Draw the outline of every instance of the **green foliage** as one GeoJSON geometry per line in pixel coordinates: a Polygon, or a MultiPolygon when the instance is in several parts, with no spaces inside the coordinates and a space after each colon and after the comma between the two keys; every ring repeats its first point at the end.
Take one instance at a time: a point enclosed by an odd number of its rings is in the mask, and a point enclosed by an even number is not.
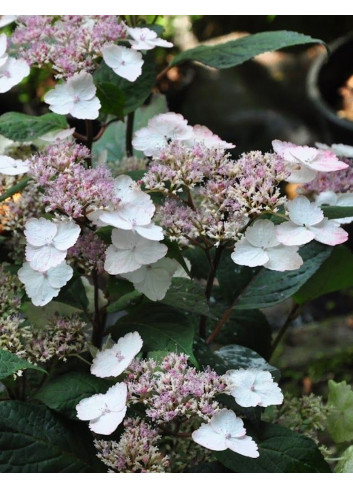
{"type": "Polygon", "coordinates": [[[41,372],[46,373],[46,371],[40,367],[32,364],[20,358],[16,355],[6,350],[0,349],[0,380],[4,379],[9,376],[14,374],[20,370],[26,370],[28,369],[37,370],[41,372]]]}
{"type": "Polygon", "coordinates": [[[97,90],[97,96],[101,103],[101,112],[114,115],[120,118],[123,118],[124,114],[125,97],[123,91],[117,87],[113,83],[107,82],[100,82],[96,84],[97,90]]]}
{"type": "Polygon", "coordinates": [[[5,473],[9,472],[18,473],[39,473],[84,472],[101,471],[101,466],[92,452],[93,439],[83,425],[78,428],[77,423],[67,422],[58,417],[45,406],[29,404],[18,401],[1,401],[0,406],[0,472],[5,473]]]}
{"type": "Polygon", "coordinates": [[[220,333],[217,337],[217,342],[223,344],[235,344],[250,348],[255,351],[264,358],[268,358],[271,353],[271,338],[272,334],[271,327],[263,313],[258,310],[254,309],[252,310],[233,310],[229,319],[224,325],[220,333]]]}
{"type": "Polygon", "coordinates": [[[41,116],[32,116],[15,112],[10,112],[3,114],[0,118],[0,134],[14,141],[23,142],[32,141],[41,136],[51,131],[63,129],[67,128],[67,121],[65,116],[60,115],[53,113],[46,114],[41,116]]]}
{"type": "Polygon", "coordinates": [[[64,303],[76,308],[86,311],[88,307],[89,303],[87,298],[86,291],[81,279],[81,276],[74,277],[66,286],[62,288],[56,301],[64,303]]]}
{"type": "Polygon", "coordinates": [[[255,309],[268,307],[284,301],[298,291],[303,284],[314,274],[328,257],[332,251],[332,247],[326,246],[316,242],[312,242],[299,250],[304,262],[299,269],[291,271],[281,272],[273,271],[263,268],[249,269],[249,267],[240,267],[235,264],[231,265],[228,257],[228,265],[221,268],[218,274],[218,278],[221,285],[221,291],[225,291],[226,299],[230,300],[232,290],[236,300],[235,309],[255,309]]]}
{"type": "Polygon", "coordinates": [[[280,376],[279,370],[269,364],[259,355],[254,351],[239,345],[226,345],[213,353],[221,358],[226,366],[226,370],[233,369],[247,369],[252,368],[269,371],[276,381],[280,376]]]}
{"type": "Polygon", "coordinates": [[[22,191],[28,184],[30,182],[31,178],[27,177],[24,177],[18,182],[7,190],[4,193],[0,195],[0,202],[2,202],[11,197],[15,194],[22,191]]]}
{"type": "Polygon", "coordinates": [[[183,352],[190,356],[191,361],[195,362],[193,351],[194,326],[188,317],[175,309],[161,304],[154,304],[150,303],[134,308],[133,312],[122,318],[109,331],[115,340],[128,333],[136,331],[139,332],[143,340],[143,351],[147,352],[157,350],[176,351],[183,352]]]}
{"type": "Polygon", "coordinates": [[[345,450],[341,456],[339,461],[336,466],[334,470],[337,473],[353,473],[353,446],[350,446],[345,450]]]}
{"type": "Polygon", "coordinates": [[[222,44],[211,46],[202,45],[185,51],[175,57],[170,64],[171,67],[187,61],[196,61],[218,69],[230,68],[241,64],[262,53],[281,49],[292,46],[316,43],[324,44],[323,41],[296,32],[286,31],[282,31],[262,32],[222,44]]]}
{"type": "Polygon", "coordinates": [[[335,442],[339,443],[353,440],[353,390],[345,381],[337,383],[329,379],[328,388],[329,386],[328,405],[334,408],[327,421],[329,433],[335,442]]]}
{"type": "Polygon", "coordinates": [[[325,461],[319,450],[313,441],[288,429],[281,426],[263,422],[257,426],[255,434],[251,429],[247,429],[247,434],[251,435],[258,444],[260,456],[257,458],[251,458],[243,456],[229,450],[219,452],[215,452],[215,456],[222,464],[233,472],[242,473],[326,473],[331,472],[329,466],[325,461]]]}
{"type": "Polygon", "coordinates": [[[339,219],[347,217],[352,217],[353,215],[353,207],[345,206],[322,206],[321,209],[322,209],[325,216],[326,217],[330,219],[339,219]]]}
{"type": "Polygon", "coordinates": [[[171,287],[168,290],[165,297],[161,302],[164,304],[198,315],[213,316],[210,312],[202,286],[196,282],[187,278],[173,278],[171,287]]]}
{"type": "Polygon", "coordinates": [[[295,301],[299,304],[303,304],[328,293],[347,288],[353,286],[353,255],[351,251],[344,246],[336,246],[329,257],[309,280],[294,294],[295,301]]]}
{"type": "Polygon", "coordinates": [[[76,419],[76,410],[75,408],[79,401],[92,395],[106,392],[112,384],[108,381],[104,379],[100,379],[88,373],[74,371],[66,373],[49,380],[36,394],[34,398],[40,401],[48,407],[72,419],[76,419]]]}

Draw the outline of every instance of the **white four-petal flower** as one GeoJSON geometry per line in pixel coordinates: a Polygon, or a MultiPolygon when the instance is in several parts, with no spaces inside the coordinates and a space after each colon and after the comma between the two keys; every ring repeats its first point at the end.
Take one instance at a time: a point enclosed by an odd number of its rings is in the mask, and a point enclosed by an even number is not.
{"type": "Polygon", "coordinates": [[[106,258],[104,268],[109,274],[120,274],[128,272],[132,272],[140,268],[144,265],[153,263],[164,257],[168,249],[164,244],[146,239],[140,236],[134,232],[129,230],[114,229],[112,232],[112,245],[109,246],[106,252],[106,258]]]}
{"type": "Polygon", "coordinates": [[[25,285],[25,289],[28,296],[32,301],[35,306],[43,306],[50,302],[55,297],[59,294],[60,290],[73,276],[73,269],[68,265],[65,262],[45,272],[41,272],[33,270],[27,261],[18,271],[18,276],[21,282],[25,285]]]}
{"type": "Polygon", "coordinates": [[[277,383],[274,382],[270,372],[257,369],[240,369],[238,370],[231,370],[227,371],[224,377],[230,393],[238,404],[243,407],[252,407],[259,406],[266,407],[272,405],[278,405],[283,403],[283,395],[277,383]]]}
{"type": "Polygon", "coordinates": [[[96,96],[96,88],[93,82],[93,78],[91,74],[85,72],[81,72],[74,75],[64,83],[56,85],[54,89],[49,91],[44,97],[44,101],[50,105],[49,109],[58,114],[69,114],[78,119],[86,119],[90,120],[95,119],[98,117],[101,105],[99,100],[96,96]]]}
{"type": "Polygon", "coordinates": [[[276,227],[277,240],[286,246],[299,245],[305,244],[313,240],[332,246],[345,242],[348,238],[348,234],[345,230],[341,229],[339,225],[336,221],[325,218],[323,212],[316,202],[311,202],[304,196],[300,196],[288,202],[287,207],[289,214],[290,221],[283,223],[276,227]]]}
{"type": "Polygon", "coordinates": [[[32,268],[37,271],[45,272],[51,268],[56,266],[64,261],[67,254],[67,250],[75,244],[80,234],[80,227],[72,221],[64,221],[56,223],[43,218],[31,218],[26,223],[24,233],[27,239],[26,254],[26,258],[32,268]]]}
{"type": "Polygon", "coordinates": [[[176,261],[169,258],[162,258],[162,259],[152,264],[140,267],[138,270],[128,273],[122,273],[121,276],[132,282],[136,290],[142,293],[151,300],[154,301],[162,300],[165,296],[167,291],[170,287],[173,276],[179,266],[176,261]]]}
{"type": "Polygon", "coordinates": [[[142,28],[138,27],[133,28],[127,28],[127,32],[132,38],[132,40],[129,40],[132,48],[136,50],[151,50],[157,46],[164,47],[168,48],[173,47],[173,44],[163,39],[157,37],[157,33],[152,30],[145,27],[142,28]]]}
{"type": "Polygon", "coordinates": [[[253,267],[261,265],[268,269],[277,271],[294,270],[299,268],[304,263],[301,257],[297,252],[299,247],[295,246],[285,246],[280,243],[276,236],[276,227],[271,221],[263,219],[264,220],[256,220],[254,224],[246,230],[245,235],[240,241],[236,243],[234,251],[231,255],[231,259],[237,264],[253,267]]]}
{"type": "Polygon", "coordinates": [[[0,65],[0,93],[4,93],[8,91],[13,87],[22,81],[30,72],[30,68],[26,61],[22,59],[16,59],[11,57],[7,57],[6,62],[0,65]]]}
{"type": "Polygon", "coordinates": [[[113,347],[105,349],[97,353],[97,354],[93,361],[91,368],[91,373],[96,376],[101,378],[110,377],[117,377],[126,369],[137,354],[141,350],[143,342],[138,332],[133,332],[127,334],[119,339],[117,343],[113,347]]]}
{"type": "Polygon", "coordinates": [[[171,112],[163,114],[160,114],[149,120],[147,127],[140,129],[135,134],[132,143],[135,149],[143,152],[147,156],[155,156],[168,144],[173,141],[178,140],[183,141],[192,139],[193,135],[193,129],[182,116],[182,115],[171,112]]]}
{"type": "Polygon", "coordinates": [[[141,53],[127,47],[111,44],[105,46],[102,51],[102,55],[105,62],[115,73],[133,83],[141,74],[142,72],[143,61],[141,53]]]}
{"type": "Polygon", "coordinates": [[[248,457],[255,458],[259,456],[257,445],[251,437],[246,435],[246,431],[243,422],[233,411],[227,409],[223,409],[216,413],[208,424],[202,424],[200,428],[192,433],[192,439],[200,445],[211,450],[218,451],[222,451],[227,449],[248,457]]]}
{"type": "Polygon", "coordinates": [[[126,411],[127,387],[125,383],[118,383],[109,388],[105,394],[97,394],[81,400],[76,406],[77,416],[80,420],[89,421],[89,426],[90,430],[98,434],[109,435],[115,431],[115,430],[124,418],[126,411]]]}

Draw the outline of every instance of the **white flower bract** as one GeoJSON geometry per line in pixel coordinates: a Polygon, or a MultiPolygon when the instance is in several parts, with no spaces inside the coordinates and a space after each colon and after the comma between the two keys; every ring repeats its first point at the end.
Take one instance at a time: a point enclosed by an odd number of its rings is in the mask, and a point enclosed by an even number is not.
{"type": "Polygon", "coordinates": [[[276,227],[270,220],[257,220],[251,227],[247,228],[245,235],[240,241],[236,243],[234,251],[231,255],[231,259],[237,264],[253,267],[258,266],[263,266],[268,269],[277,271],[294,270],[299,268],[304,262],[299,254],[297,246],[285,246],[279,242],[276,236],[276,227]]]}
{"type": "Polygon", "coordinates": [[[110,377],[117,377],[126,369],[137,354],[141,350],[143,343],[141,337],[138,332],[127,333],[124,337],[119,338],[118,342],[111,348],[108,348],[98,352],[92,363],[91,369],[91,373],[96,376],[101,378],[110,377]]]}
{"type": "Polygon", "coordinates": [[[102,51],[102,55],[105,62],[116,74],[129,81],[133,82],[141,75],[142,71],[143,61],[141,53],[123,46],[111,44],[104,47],[102,51]]]}
{"type": "Polygon", "coordinates": [[[24,160],[15,159],[9,156],[4,155],[0,155],[0,173],[7,175],[21,175],[27,173],[29,169],[29,164],[28,160],[24,160]]]}
{"type": "Polygon", "coordinates": [[[276,227],[277,239],[286,246],[299,245],[305,244],[313,240],[332,246],[345,242],[348,238],[348,233],[344,230],[340,228],[339,224],[333,220],[329,220],[325,218],[323,212],[316,202],[311,202],[304,196],[300,196],[288,202],[287,207],[289,214],[290,221],[283,223],[276,227]]]}
{"type": "Polygon", "coordinates": [[[80,420],[89,421],[89,427],[91,431],[98,434],[109,435],[115,431],[115,430],[125,417],[126,412],[127,386],[123,383],[118,383],[109,388],[105,394],[97,394],[81,400],[76,406],[77,416],[80,420]]]}
{"type": "Polygon", "coordinates": [[[59,294],[60,290],[73,276],[73,269],[65,263],[63,263],[45,272],[41,272],[33,270],[27,261],[18,271],[18,276],[21,282],[25,285],[25,289],[28,296],[32,301],[35,306],[43,306],[50,302],[55,297],[59,294]]]}
{"type": "Polygon", "coordinates": [[[140,267],[138,270],[128,273],[122,273],[121,276],[132,282],[136,290],[142,293],[151,300],[154,301],[162,300],[165,296],[171,284],[172,278],[179,266],[177,262],[169,258],[162,258],[162,259],[150,265],[140,267]]]}
{"type": "Polygon", "coordinates": [[[173,44],[167,41],[157,37],[157,33],[152,30],[145,27],[142,28],[138,27],[132,28],[127,28],[127,32],[132,38],[132,40],[129,40],[132,48],[136,50],[150,50],[158,46],[168,48],[173,47],[173,44]]]}
{"type": "Polygon", "coordinates": [[[30,68],[26,61],[22,59],[16,59],[11,57],[7,57],[6,62],[0,65],[0,93],[4,93],[8,91],[13,87],[22,81],[30,72],[30,68]]]}
{"type": "Polygon", "coordinates": [[[128,230],[114,229],[112,232],[112,245],[109,246],[106,252],[106,258],[104,268],[109,274],[120,274],[128,272],[132,272],[140,268],[144,265],[153,263],[164,257],[168,249],[164,244],[146,239],[132,231],[128,230]]]}
{"type": "Polygon", "coordinates": [[[278,405],[283,403],[283,395],[277,383],[274,382],[270,372],[256,369],[240,369],[238,370],[231,370],[227,371],[224,377],[230,393],[238,404],[243,407],[252,407],[259,406],[266,407],[272,405],[278,405]]]}
{"type": "Polygon", "coordinates": [[[49,104],[49,109],[55,113],[64,115],[69,114],[78,119],[85,119],[92,120],[98,118],[99,112],[101,105],[99,100],[96,96],[96,88],[93,82],[93,78],[91,74],[84,72],[75,74],[64,83],[56,85],[54,89],[49,91],[44,97],[44,101],[49,104]]]}
{"type": "Polygon", "coordinates": [[[154,156],[158,154],[160,150],[172,141],[178,140],[183,141],[192,139],[193,135],[193,129],[182,116],[182,115],[171,112],[163,114],[160,114],[149,120],[147,127],[140,129],[135,134],[132,143],[135,149],[143,152],[147,156],[154,156]]]}
{"type": "Polygon", "coordinates": [[[67,250],[75,244],[80,234],[80,226],[71,221],[64,221],[56,223],[43,218],[31,218],[26,223],[24,233],[27,239],[26,254],[26,258],[32,268],[37,271],[44,272],[58,265],[64,261],[67,254],[67,250]]]}
{"type": "Polygon", "coordinates": [[[233,411],[227,409],[223,409],[216,413],[208,424],[202,424],[200,428],[192,433],[192,439],[200,445],[211,450],[218,451],[222,451],[227,449],[248,457],[255,458],[259,456],[257,445],[251,437],[246,435],[246,431],[243,422],[233,411]]]}

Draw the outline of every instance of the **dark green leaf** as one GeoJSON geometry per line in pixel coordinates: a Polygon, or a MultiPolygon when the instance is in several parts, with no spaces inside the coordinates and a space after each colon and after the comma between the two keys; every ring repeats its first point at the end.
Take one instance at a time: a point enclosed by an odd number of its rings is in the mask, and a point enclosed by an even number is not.
{"type": "Polygon", "coordinates": [[[162,242],[168,247],[168,251],[166,256],[177,261],[183,268],[186,273],[190,278],[191,276],[187,264],[182,254],[179,246],[176,242],[172,241],[171,241],[166,238],[162,242]]]}
{"type": "Polygon", "coordinates": [[[110,331],[115,340],[129,332],[138,331],[143,339],[143,351],[150,352],[148,351],[162,350],[183,352],[190,356],[191,361],[195,361],[193,354],[193,348],[194,328],[191,322],[184,314],[180,313],[174,309],[162,304],[144,304],[134,310],[132,314],[122,317],[110,331]]]}
{"type": "Polygon", "coordinates": [[[194,353],[197,360],[201,367],[205,367],[209,366],[214,370],[220,375],[222,375],[229,369],[226,364],[221,357],[215,354],[210,348],[208,344],[206,344],[204,340],[200,338],[196,338],[194,342],[194,353]]]}
{"type": "Polygon", "coordinates": [[[39,400],[49,408],[59,412],[66,416],[77,420],[75,406],[83,399],[99,393],[105,393],[112,384],[105,379],[101,379],[82,372],[70,372],[56,377],[48,381],[35,395],[35,399],[39,400]]]}
{"type": "Polygon", "coordinates": [[[123,119],[124,113],[125,97],[123,91],[112,83],[108,82],[100,82],[96,84],[97,88],[97,96],[101,103],[101,111],[106,114],[111,114],[123,119]]]}
{"type": "Polygon", "coordinates": [[[3,114],[0,118],[0,134],[12,140],[20,142],[31,141],[51,131],[63,129],[67,128],[68,124],[65,116],[53,113],[46,114],[41,116],[33,116],[15,112],[10,112],[3,114]]]}
{"type": "Polygon", "coordinates": [[[316,272],[295,294],[293,298],[299,304],[303,304],[328,293],[347,288],[353,286],[353,255],[351,251],[344,246],[336,246],[329,257],[316,272]]]}
{"type": "Polygon", "coordinates": [[[347,217],[352,217],[353,215],[353,207],[341,206],[322,206],[321,209],[322,209],[325,216],[326,217],[330,219],[339,219],[347,217]]]}
{"type": "Polygon", "coordinates": [[[25,177],[18,182],[10,188],[0,195],[0,202],[1,202],[12,196],[17,193],[22,191],[28,184],[30,182],[31,178],[27,177],[25,177]]]}
{"type": "Polygon", "coordinates": [[[251,430],[247,430],[247,434],[252,436],[258,444],[260,456],[257,458],[251,458],[243,456],[229,450],[218,452],[214,452],[215,457],[226,467],[233,472],[240,473],[327,473],[331,472],[329,467],[316,445],[313,441],[281,426],[262,422],[258,427],[256,435],[251,430]]]}
{"type": "Polygon", "coordinates": [[[46,370],[43,369],[24,360],[20,358],[16,355],[6,350],[0,349],[0,380],[5,378],[16,373],[17,371],[29,369],[36,370],[46,373],[46,370]]]}
{"type": "Polygon", "coordinates": [[[279,380],[280,376],[279,370],[269,364],[259,355],[254,351],[239,345],[228,345],[215,351],[214,354],[220,357],[226,366],[226,370],[233,369],[247,369],[252,368],[269,371],[275,380],[279,380]]]}
{"type": "Polygon", "coordinates": [[[87,428],[72,422],[65,422],[44,406],[25,403],[18,401],[1,401],[0,406],[0,473],[32,473],[93,472],[101,470],[92,452],[93,441],[87,428]]]}
{"type": "Polygon", "coordinates": [[[225,324],[217,338],[216,342],[223,344],[235,344],[247,347],[257,352],[257,353],[265,358],[269,358],[271,351],[271,337],[272,333],[271,328],[264,314],[260,310],[233,310],[229,320],[225,324]]]}
{"type": "Polygon", "coordinates": [[[302,285],[308,281],[311,276],[315,273],[332,252],[332,247],[326,246],[316,242],[311,242],[299,251],[305,263],[297,270],[282,272],[272,271],[262,268],[260,272],[251,279],[246,288],[239,296],[235,308],[238,309],[255,309],[268,307],[281,302],[290,297],[299,290],[302,285]]]}
{"type": "Polygon", "coordinates": [[[87,310],[89,304],[86,293],[85,288],[81,280],[81,276],[77,276],[77,277],[70,281],[69,284],[62,288],[56,301],[64,303],[82,310],[87,310]]]}
{"type": "Polygon", "coordinates": [[[213,45],[213,46],[202,45],[185,51],[175,57],[170,64],[171,67],[187,61],[196,61],[218,69],[230,68],[241,64],[259,54],[298,45],[317,43],[324,44],[323,41],[296,32],[286,31],[282,31],[262,32],[222,44],[213,45]]]}
{"type": "Polygon", "coordinates": [[[124,310],[128,307],[133,306],[136,302],[136,300],[138,300],[142,297],[142,293],[138,292],[137,290],[133,290],[133,291],[127,293],[122,296],[117,300],[112,303],[107,307],[107,312],[112,313],[124,310]]]}
{"type": "Polygon", "coordinates": [[[215,461],[216,462],[207,462],[189,467],[183,472],[188,473],[229,473],[233,471],[231,471],[225,467],[220,463],[215,461]]]}
{"type": "Polygon", "coordinates": [[[171,287],[169,288],[165,297],[161,302],[173,307],[190,312],[196,315],[203,315],[212,317],[205,297],[203,288],[196,282],[187,278],[173,278],[171,287]]]}

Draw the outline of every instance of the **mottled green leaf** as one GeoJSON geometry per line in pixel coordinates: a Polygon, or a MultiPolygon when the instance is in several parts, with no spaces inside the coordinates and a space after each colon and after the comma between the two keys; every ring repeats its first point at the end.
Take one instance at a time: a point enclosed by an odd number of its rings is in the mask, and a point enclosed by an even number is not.
{"type": "Polygon", "coordinates": [[[14,112],[10,112],[3,114],[0,118],[0,134],[14,141],[22,142],[31,141],[51,131],[63,129],[67,128],[68,124],[65,116],[53,113],[51,113],[39,116],[35,116],[14,112]]]}
{"type": "Polygon", "coordinates": [[[337,383],[330,379],[328,385],[329,388],[328,403],[333,409],[327,420],[328,429],[333,440],[338,443],[353,440],[353,390],[345,381],[337,383]]]}

